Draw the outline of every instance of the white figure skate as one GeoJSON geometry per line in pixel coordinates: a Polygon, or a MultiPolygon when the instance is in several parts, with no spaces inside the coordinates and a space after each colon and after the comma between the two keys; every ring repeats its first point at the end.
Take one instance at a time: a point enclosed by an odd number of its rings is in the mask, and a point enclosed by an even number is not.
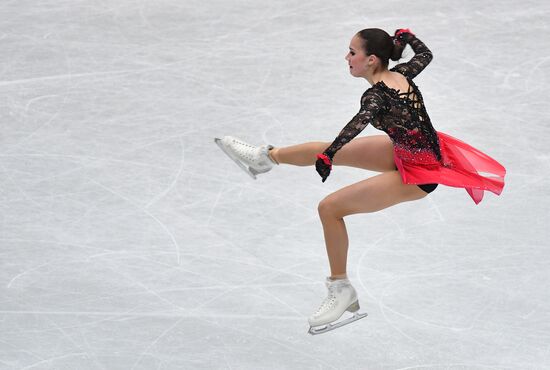
{"type": "Polygon", "coordinates": [[[318,310],[308,320],[310,325],[309,334],[314,335],[324,333],[358,320],[367,316],[367,313],[358,313],[360,307],[358,301],[356,292],[348,279],[331,280],[327,277],[326,285],[328,290],[328,294],[318,310]],[[354,315],[342,321],[336,322],[343,314],[346,311],[352,312],[354,315]]]}
{"type": "Polygon", "coordinates": [[[226,136],[221,139],[215,138],[216,143],[234,162],[254,179],[256,179],[256,175],[270,171],[275,163],[269,156],[269,150],[274,147],[270,145],[254,146],[234,137],[226,136]]]}

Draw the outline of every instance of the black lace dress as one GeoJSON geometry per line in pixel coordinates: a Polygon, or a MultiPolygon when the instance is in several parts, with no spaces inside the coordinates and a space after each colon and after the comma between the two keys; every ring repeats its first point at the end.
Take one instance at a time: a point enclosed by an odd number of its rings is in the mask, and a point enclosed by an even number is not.
{"type": "Polygon", "coordinates": [[[410,45],[415,53],[410,61],[395,66],[390,70],[400,73],[406,77],[409,84],[409,91],[400,93],[389,87],[382,81],[375,84],[362,95],[360,110],[343,129],[324,153],[332,159],[337,151],[357,136],[369,124],[387,133],[394,145],[394,157],[395,163],[404,183],[417,185],[434,183],[465,188],[476,203],[481,201],[485,189],[499,195],[504,185],[505,168],[496,161],[478,150],[459,140],[435,130],[432,125],[420,91],[413,80],[431,61],[433,57],[426,45],[412,34],[404,34],[402,39],[410,45]],[[482,176],[479,172],[487,173],[482,176]]]}

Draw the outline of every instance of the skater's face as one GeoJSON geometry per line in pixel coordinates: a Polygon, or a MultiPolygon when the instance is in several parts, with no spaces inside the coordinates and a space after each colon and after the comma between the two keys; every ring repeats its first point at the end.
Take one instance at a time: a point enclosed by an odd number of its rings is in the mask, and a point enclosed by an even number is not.
{"type": "Polygon", "coordinates": [[[359,35],[355,35],[350,42],[349,51],[345,58],[348,63],[350,69],[350,73],[355,77],[366,77],[367,72],[372,66],[375,62],[376,56],[372,55],[366,55],[363,46],[363,40],[359,35]]]}

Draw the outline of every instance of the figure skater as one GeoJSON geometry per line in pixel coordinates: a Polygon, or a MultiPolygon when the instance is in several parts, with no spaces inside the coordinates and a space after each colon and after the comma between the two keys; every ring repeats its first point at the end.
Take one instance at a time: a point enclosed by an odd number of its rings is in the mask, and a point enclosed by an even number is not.
{"type": "Polygon", "coordinates": [[[351,40],[346,59],[352,76],[365,78],[371,86],[362,96],[360,110],[342,130],[333,142],[311,142],[285,147],[274,147],[270,145],[254,146],[230,136],[215,140],[222,150],[252,177],[270,170],[276,164],[287,164],[299,166],[315,166],[324,183],[334,166],[351,166],[381,173],[327,195],[319,204],[318,211],[322,224],[331,274],[326,281],[328,295],[319,308],[309,319],[311,334],[321,333],[356,320],[367,314],[358,314],[359,305],[356,292],[348,279],[346,270],[348,239],[344,217],[354,214],[375,212],[400,203],[424,198],[441,184],[465,189],[477,205],[481,201],[485,189],[499,195],[503,189],[505,170],[498,162],[467,144],[434,129],[425,107],[421,92],[412,80],[432,61],[432,52],[408,29],[398,29],[392,37],[382,29],[370,28],[358,32],[351,40]],[[388,69],[389,59],[399,60],[407,43],[415,53],[410,61],[388,69]],[[355,138],[369,124],[388,134],[355,138]],[[354,316],[335,324],[345,311],[354,312],[354,316]]]}

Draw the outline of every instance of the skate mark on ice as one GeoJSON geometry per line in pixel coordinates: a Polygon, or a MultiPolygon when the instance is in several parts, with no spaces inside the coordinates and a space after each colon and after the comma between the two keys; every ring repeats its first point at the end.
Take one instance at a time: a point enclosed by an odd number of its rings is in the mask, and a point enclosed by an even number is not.
{"type": "MultiPolygon", "coordinates": [[[[391,312],[410,321],[424,325],[441,329],[456,331],[457,332],[471,330],[482,315],[490,308],[489,304],[485,305],[475,316],[470,325],[466,327],[447,326],[441,325],[418,319],[395,310],[385,304],[383,298],[376,297],[369,291],[361,278],[360,271],[363,265],[362,261],[373,246],[377,246],[380,242],[387,238],[393,237],[385,235],[378,239],[367,249],[363,252],[359,259],[357,264],[358,278],[360,284],[367,293],[370,296],[376,301],[386,322],[405,337],[423,346],[430,345],[422,343],[404,332],[388,317],[387,312],[391,312]]],[[[399,283],[399,281],[413,277],[449,276],[453,274],[449,272],[441,273],[419,273],[402,275],[392,279],[387,283],[380,296],[383,297],[388,290],[394,285],[399,283]]],[[[460,272],[469,272],[481,270],[508,270],[510,267],[498,267],[500,268],[477,269],[460,272]]],[[[503,256],[501,256],[487,258],[490,260],[497,259],[503,256]]],[[[511,253],[512,256],[523,253],[511,253]]]]}
{"type": "MultiPolygon", "coordinates": [[[[144,290],[144,292],[148,293],[152,296],[156,297],[162,302],[166,303],[176,309],[184,313],[188,310],[180,306],[166,298],[162,297],[159,293],[151,289],[145,285],[141,282],[135,279],[127,273],[122,272],[118,265],[113,266],[108,266],[114,274],[118,274],[134,284],[136,286],[144,290]]],[[[109,260],[105,262],[107,265],[110,261],[109,260]]]]}
{"type": "MultiPolygon", "coordinates": [[[[437,202],[436,202],[430,197],[425,197],[429,199],[428,200],[431,206],[431,211],[433,211],[438,215],[439,221],[445,221],[445,219],[442,214],[440,210],[440,208],[437,202]]],[[[424,223],[423,225],[425,225],[424,223]]]]}
{"type": "Polygon", "coordinates": [[[263,287],[260,287],[259,290],[265,293],[270,296],[278,302],[289,309],[295,313],[299,316],[302,316],[302,313],[293,307],[288,303],[284,301],[263,287]]]}
{"type": "Polygon", "coordinates": [[[261,330],[257,332],[251,332],[221,323],[217,321],[211,321],[206,319],[202,319],[207,323],[221,327],[238,333],[247,335],[248,337],[255,338],[269,342],[273,343],[281,347],[286,349],[292,353],[297,353],[310,360],[314,363],[318,363],[331,369],[337,370],[340,368],[330,365],[330,364],[320,360],[318,357],[315,357],[304,351],[301,351],[296,348],[296,346],[291,346],[286,343],[288,342],[286,339],[282,340],[278,340],[266,335],[261,335],[257,333],[263,333],[261,330]]]}
{"type": "MultiPolygon", "coordinates": [[[[74,325],[66,327],[70,329],[91,326],[102,322],[123,321],[133,319],[149,318],[178,319],[216,319],[223,318],[241,320],[259,319],[268,321],[276,320],[294,322],[303,322],[304,318],[302,314],[298,316],[257,314],[221,314],[217,312],[207,313],[195,313],[183,312],[184,308],[180,308],[173,313],[159,312],[143,312],[123,311],[50,311],[28,310],[15,311],[5,310],[0,310],[0,314],[4,315],[19,316],[54,316],[99,317],[104,317],[106,318],[81,325],[74,325]]],[[[26,332],[37,333],[54,330],[55,329],[45,329],[41,331],[34,330],[26,332]]],[[[17,331],[18,334],[26,331],[17,331]]]]}
{"type": "MultiPolygon", "coordinates": [[[[67,341],[73,344],[75,348],[77,348],[81,350],[83,350],[82,346],[77,343],[77,341],[68,333],[66,331],[67,328],[62,327],[55,322],[55,320],[50,317],[47,317],[44,319],[51,323],[54,327],[55,328],[49,328],[48,330],[61,332],[67,341]]],[[[92,357],[92,361],[99,367],[101,367],[100,363],[99,363],[95,357],[96,356],[90,356],[92,357]]],[[[84,327],[81,325],[73,325],[73,328],[77,328],[81,330],[84,327]]],[[[85,343],[88,344],[88,350],[87,354],[92,352],[91,348],[87,342],[85,343]]],[[[86,357],[89,359],[90,355],[86,357]]],[[[104,321],[106,320],[101,320],[104,321]]]]}
{"type": "Polygon", "coordinates": [[[39,361],[30,365],[20,369],[20,370],[24,370],[34,368],[41,365],[54,361],[68,358],[73,357],[83,357],[88,358],[89,354],[85,352],[78,352],[74,353],[66,354],[65,355],[53,357],[39,361]]]}
{"type": "MultiPolygon", "coordinates": [[[[221,257],[209,255],[197,254],[182,254],[186,256],[186,255],[208,259],[220,260],[234,263],[257,267],[264,270],[268,270],[275,273],[283,275],[287,275],[297,277],[304,281],[308,281],[313,284],[316,283],[314,279],[292,272],[286,271],[286,270],[305,265],[311,262],[302,262],[280,269],[263,264],[254,263],[249,261],[244,261],[241,259],[235,258],[221,257]]],[[[253,280],[254,281],[268,276],[267,274],[259,277],[253,280]]],[[[249,254],[253,257],[257,257],[251,254],[249,254]]],[[[220,247],[224,247],[223,243],[220,247]]]]}
{"type": "Polygon", "coordinates": [[[550,60],[550,56],[546,56],[531,60],[527,61],[530,63],[536,62],[536,64],[532,67],[528,69],[529,73],[526,79],[524,79],[524,85],[528,92],[533,92],[531,91],[533,90],[528,88],[532,85],[531,79],[532,80],[535,73],[539,73],[542,71],[539,71],[540,67],[544,64],[550,60]]]}
{"type": "MultiPolygon", "coordinates": [[[[0,241],[4,241],[22,243],[38,243],[51,244],[55,246],[70,247],[74,247],[87,250],[93,250],[101,251],[101,254],[110,254],[121,253],[123,252],[112,251],[107,249],[88,246],[86,245],[71,243],[55,242],[48,240],[26,239],[0,239],[0,241]]],[[[16,280],[29,273],[33,271],[38,270],[44,267],[58,263],[61,265],[69,263],[74,263],[83,262],[91,258],[94,258],[95,255],[91,255],[93,256],[82,257],[69,261],[66,260],[65,257],[60,256],[60,257],[54,260],[47,262],[41,264],[37,266],[31,267],[18,274],[11,279],[6,286],[7,289],[11,288],[11,286],[16,280]]]]}
{"type": "MultiPolygon", "coordinates": [[[[118,70],[108,71],[103,71],[83,73],[70,73],[45,76],[14,80],[4,81],[0,81],[0,87],[13,85],[32,84],[39,82],[65,80],[69,80],[92,77],[99,77],[103,76],[108,77],[114,76],[113,77],[145,73],[163,69],[163,67],[180,64],[180,61],[165,63],[149,67],[137,69],[118,70]]],[[[95,79],[94,82],[99,80],[95,79]]]]}
{"type": "Polygon", "coordinates": [[[215,210],[218,204],[221,197],[225,190],[225,184],[222,183],[221,188],[218,192],[215,200],[213,205],[211,207],[210,211],[209,216],[206,222],[206,227],[209,227],[215,210]]]}
{"type": "MultiPolygon", "coordinates": [[[[51,180],[77,172],[81,170],[102,164],[103,162],[121,164],[126,164],[148,168],[158,169],[157,168],[168,170],[172,168],[163,166],[147,164],[130,160],[125,160],[107,157],[97,157],[86,155],[49,154],[49,153],[40,154],[32,153],[19,153],[17,154],[0,154],[0,157],[17,157],[15,158],[25,157],[52,158],[57,159],[57,158],[82,161],[86,160],[90,162],[76,166],[70,169],[48,176],[44,176],[37,179],[37,180],[44,181],[51,180]]],[[[118,154],[118,155],[123,156],[136,150],[131,150],[127,152],[118,154]]],[[[80,194],[86,192],[76,192],[73,194],[80,194]]]]}
{"type": "Polygon", "coordinates": [[[153,346],[155,346],[157,342],[177,327],[184,318],[181,318],[167,328],[151,342],[147,348],[141,353],[134,363],[131,369],[133,370],[139,364],[141,360],[153,346]]]}
{"type": "MultiPolygon", "coordinates": [[[[317,286],[319,282],[293,282],[285,283],[245,284],[225,284],[221,283],[217,285],[210,285],[187,287],[181,287],[169,289],[162,290],[162,292],[171,292],[175,291],[179,292],[186,291],[216,290],[221,290],[226,289],[230,287],[237,289],[254,288],[262,288],[285,287],[306,286],[310,287],[317,286]]],[[[184,270],[184,272],[192,274],[199,276],[204,276],[199,274],[184,270]]],[[[265,275],[266,278],[269,275],[265,275]]]]}
{"type": "MultiPolygon", "coordinates": [[[[207,305],[230,293],[231,293],[238,289],[233,285],[231,288],[220,293],[206,301],[203,302],[192,310],[189,310],[190,313],[193,313],[207,305]]],[[[253,282],[269,277],[269,273],[267,274],[263,274],[250,281],[253,282]]],[[[304,262],[294,265],[288,266],[287,269],[290,269],[306,264],[306,262],[304,262]]],[[[285,274],[290,274],[282,270],[271,268],[269,268],[276,271],[274,272],[285,274]]],[[[294,273],[290,275],[295,275],[294,273]]]]}
{"type": "Polygon", "coordinates": [[[91,180],[91,182],[96,184],[106,190],[119,197],[127,202],[139,210],[140,210],[151,218],[161,227],[170,238],[175,248],[177,264],[179,265],[181,264],[180,255],[180,248],[173,234],[164,223],[159,220],[159,219],[146,209],[140,206],[121,194],[95,180],[91,180]]]}
{"type": "Polygon", "coordinates": [[[183,141],[180,139],[181,154],[181,158],[179,167],[175,175],[173,180],[169,186],[154,197],[146,204],[144,208],[147,209],[152,205],[164,197],[172,190],[177,183],[183,171],[184,166],[185,162],[185,149],[183,141]]]}
{"type": "Polygon", "coordinates": [[[28,111],[31,105],[36,102],[40,100],[52,98],[56,98],[60,96],[60,95],[55,94],[51,94],[49,95],[44,95],[33,98],[29,100],[25,106],[24,111],[24,115],[28,114],[28,111]]]}
{"type": "Polygon", "coordinates": [[[361,278],[361,274],[360,274],[362,263],[365,257],[370,250],[384,240],[391,236],[385,235],[375,240],[367,249],[366,247],[364,251],[361,255],[356,265],[357,275],[358,280],[363,289],[367,294],[369,296],[373,298],[378,305],[386,323],[392,327],[398,332],[406,338],[424,347],[428,347],[428,344],[425,344],[408,335],[394,324],[385,313],[384,306],[383,302],[377,297],[372,294],[366,286],[361,278]]]}
{"type": "Polygon", "coordinates": [[[47,266],[53,265],[57,263],[61,265],[65,265],[71,263],[83,263],[88,258],[80,258],[72,260],[67,261],[64,257],[60,257],[60,258],[55,260],[44,263],[37,266],[32,267],[20,273],[13,277],[7,285],[5,288],[10,289],[12,285],[15,281],[28,274],[34,271],[39,270],[47,266]]]}
{"type": "MultiPolygon", "coordinates": [[[[4,164],[0,161],[0,169],[1,167],[3,173],[3,177],[8,179],[10,183],[11,183],[18,193],[20,193],[23,198],[23,200],[28,201],[36,206],[40,205],[34,200],[34,198],[30,195],[24,190],[23,190],[22,186],[18,185],[17,181],[12,177],[12,172],[5,168],[4,164]]],[[[17,201],[12,199],[8,199],[4,202],[6,203],[15,201],[17,201]]],[[[0,157],[2,156],[1,154],[0,157]]]]}
{"type": "MultiPolygon", "coordinates": [[[[118,255],[127,256],[129,253],[116,251],[112,251],[79,258],[68,261],[61,258],[33,267],[17,275],[8,283],[7,288],[9,289],[16,280],[33,271],[38,270],[46,266],[54,265],[58,263],[60,269],[65,265],[73,263],[83,264],[94,258],[106,256],[118,255]]],[[[120,272],[118,268],[109,266],[110,270],[114,273],[122,276],[144,290],[146,292],[156,297],[160,300],[179,310],[186,311],[186,309],[161,296],[156,292],[147,287],[140,282],[129,276],[120,272]]],[[[112,263],[112,259],[107,259],[104,264],[112,263]]],[[[6,313],[18,313],[19,311],[3,311],[6,313]]],[[[199,275],[191,271],[182,270],[187,273],[199,275]]],[[[138,295],[143,293],[134,293],[126,296],[138,295]]],[[[34,311],[21,311],[23,313],[31,313],[34,311]]],[[[63,312],[54,312],[51,314],[63,314],[63,312]]],[[[153,260],[147,259],[150,261],[159,263],[153,260]]],[[[67,244],[73,246],[79,246],[72,244],[67,244]]],[[[95,301],[96,298],[89,298],[95,301]]],[[[120,312],[116,315],[123,315],[120,312]]],[[[166,265],[172,268],[174,266],[166,265]]],[[[178,265],[177,269],[181,270],[178,265]]],[[[133,257],[137,256],[129,254],[133,257]]],[[[87,302],[85,300],[80,302],[87,302]]]]}
{"type": "Polygon", "coordinates": [[[417,365],[408,367],[398,368],[394,370],[398,370],[426,369],[438,369],[449,368],[457,366],[467,369],[477,368],[477,367],[493,369],[497,368],[500,369],[516,369],[516,366],[504,366],[500,363],[492,365],[482,364],[475,362],[473,363],[436,363],[417,365]]]}
{"type": "Polygon", "coordinates": [[[20,273],[11,279],[9,283],[7,284],[6,288],[9,289],[10,289],[12,284],[18,279],[23,276],[31,272],[39,269],[43,267],[47,266],[51,264],[51,262],[47,262],[47,263],[42,264],[31,268],[20,273]]]}
{"type": "Polygon", "coordinates": [[[284,195],[279,195],[273,192],[266,190],[260,189],[249,182],[242,185],[243,187],[242,191],[246,190],[250,192],[255,192],[266,195],[268,197],[276,199],[283,203],[291,205],[294,208],[298,208],[311,213],[311,207],[303,205],[294,201],[288,197],[284,195]]]}
{"type": "MultiPolygon", "coordinates": [[[[473,329],[476,322],[490,307],[490,305],[485,305],[475,316],[469,326],[461,327],[443,325],[437,324],[424,320],[418,319],[406,314],[396,310],[388,306],[384,303],[382,298],[380,302],[380,306],[384,313],[384,317],[386,310],[395,314],[409,321],[435,328],[440,329],[450,330],[454,332],[458,332],[467,331],[473,329]]],[[[385,296],[385,294],[394,284],[399,283],[400,280],[409,279],[408,275],[394,280],[387,284],[383,291],[382,290],[381,296],[385,296]]],[[[452,275],[450,274],[436,274],[439,275],[452,275]]],[[[424,276],[433,276],[428,274],[424,276]]]]}
{"type": "MultiPolygon", "coordinates": [[[[19,355],[24,354],[37,360],[43,360],[43,357],[42,357],[38,354],[25,348],[26,343],[22,343],[20,344],[9,338],[9,343],[8,341],[0,340],[0,344],[1,344],[3,349],[8,348],[12,348],[16,350],[19,355]]],[[[0,360],[0,363],[5,363],[10,366],[11,370],[13,367],[13,362],[10,363],[6,363],[5,361],[0,360]]]]}
{"type": "MultiPolygon", "coordinates": [[[[58,110],[51,116],[49,120],[45,122],[35,129],[30,133],[26,136],[19,139],[17,143],[10,147],[6,149],[9,149],[4,153],[9,153],[16,149],[21,147],[24,143],[28,142],[31,139],[43,128],[48,126],[59,114],[66,100],[66,95],[63,101],[63,102],[58,110]]],[[[41,156],[38,153],[37,156],[41,156]]]]}

